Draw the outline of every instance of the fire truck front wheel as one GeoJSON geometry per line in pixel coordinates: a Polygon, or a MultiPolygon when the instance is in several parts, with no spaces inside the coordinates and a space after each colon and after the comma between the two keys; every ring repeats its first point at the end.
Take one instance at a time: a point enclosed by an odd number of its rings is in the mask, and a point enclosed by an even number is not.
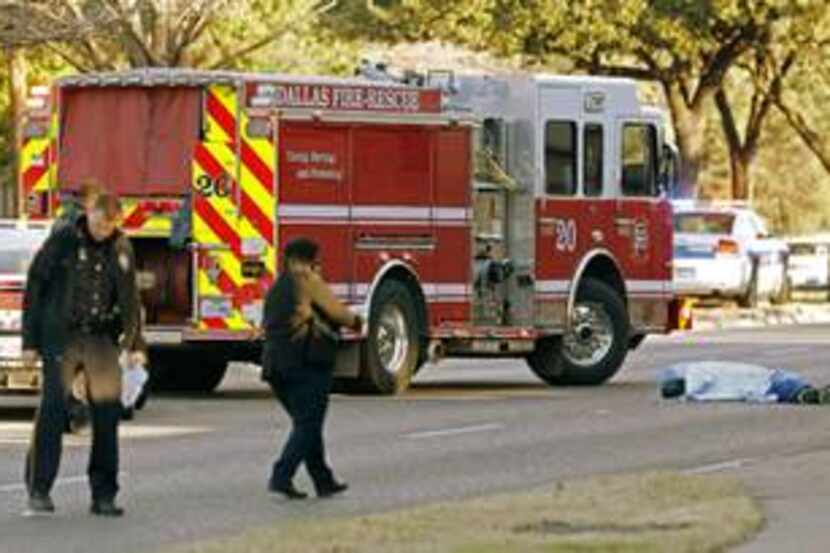
{"type": "Polygon", "coordinates": [[[366,343],[363,381],[370,392],[385,394],[393,394],[406,389],[416,369],[419,352],[419,333],[417,323],[418,319],[413,297],[406,285],[396,280],[389,280],[381,284],[374,298],[369,321],[369,335],[366,343]]]}
{"type": "Polygon", "coordinates": [[[543,339],[538,343],[535,352],[528,357],[528,362],[534,373],[547,383],[554,385],[576,385],[589,386],[601,384],[613,377],[622,365],[629,348],[629,327],[627,310],[621,297],[613,288],[598,280],[588,278],[580,285],[571,330],[563,336],[543,339]]]}

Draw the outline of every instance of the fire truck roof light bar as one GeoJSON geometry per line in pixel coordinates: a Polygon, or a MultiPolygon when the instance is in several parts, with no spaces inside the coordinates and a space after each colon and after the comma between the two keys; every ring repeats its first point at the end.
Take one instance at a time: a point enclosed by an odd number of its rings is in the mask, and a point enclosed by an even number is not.
{"type": "MultiPolygon", "coordinates": [[[[56,81],[59,86],[88,86],[129,85],[152,86],[162,84],[175,85],[184,84],[188,85],[225,84],[237,84],[247,82],[272,83],[327,84],[364,86],[378,83],[362,78],[343,79],[338,77],[318,76],[301,76],[277,73],[248,73],[242,72],[198,70],[179,68],[146,68],[126,71],[72,75],[60,78],[56,81]]],[[[384,82],[384,88],[416,88],[401,83],[393,82],[384,82]]]]}

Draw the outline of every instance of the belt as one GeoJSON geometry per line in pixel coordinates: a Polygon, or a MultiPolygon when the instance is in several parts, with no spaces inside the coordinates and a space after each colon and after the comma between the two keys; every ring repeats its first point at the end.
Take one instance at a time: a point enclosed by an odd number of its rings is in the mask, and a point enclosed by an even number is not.
{"type": "Polygon", "coordinates": [[[110,327],[111,323],[100,322],[98,323],[74,323],[70,328],[75,333],[85,335],[92,335],[109,334],[112,330],[110,327]]]}

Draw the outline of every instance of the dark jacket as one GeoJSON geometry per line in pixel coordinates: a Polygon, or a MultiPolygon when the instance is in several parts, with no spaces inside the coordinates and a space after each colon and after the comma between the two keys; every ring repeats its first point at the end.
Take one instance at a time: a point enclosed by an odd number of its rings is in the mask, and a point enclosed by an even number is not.
{"type": "MultiPolygon", "coordinates": [[[[289,374],[307,370],[306,359],[307,338],[311,322],[315,312],[324,319],[335,329],[341,326],[354,326],[356,317],[342,302],[336,298],[322,278],[315,274],[302,278],[295,277],[288,271],[284,271],[271,288],[266,296],[263,320],[265,335],[262,364],[263,370],[262,379],[270,382],[279,374],[289,374]]],[[[320,367],[325,370],[332,370],[334,367],[320,367]]]]}
{"type": "MultiPolygon", "coordinates": [[[[77,275],[76,267],[80,248],[84,240],[86,217],[81,215],[76,224],[58,227],[48,238],[36,255],[29,269],[24,296],[23,329],[23,349],[35,349],[42,355],[47,353],[59,356],[65,348],[71,333],[72,294],[76,287],[77,275]]],[[[140,303],[136,282],[134,253],[128,238],[117,230],[115,235],[108,241],[107,278],[114,279],[116,294],[115,305],[113,311],[116,316],[110,332],[114,342],[124,349],[143,349],[144,345],[140,334],[140,303]]]]}

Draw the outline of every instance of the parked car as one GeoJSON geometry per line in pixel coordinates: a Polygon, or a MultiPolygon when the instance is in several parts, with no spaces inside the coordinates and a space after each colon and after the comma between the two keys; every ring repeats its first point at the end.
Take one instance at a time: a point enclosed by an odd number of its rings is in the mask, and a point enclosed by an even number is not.
{"type": "Polygon", "coordinates": [[[24,367],[21,361],[22,344],[21,337],[23,294],[28,268],[35,254],[49,234],[49,223],[8,220],[0,220],[0,394],[0,400],[8,401],[8,396],[35,396],[40,388],[40,371],[31,367],[24,367]]]}
{"type": "Polygon", "coordinates": [[[791,285],[793,290],[806,291],[824,291],[830,294],[830,240],[816,237],[804,237],[789,240],[790,254],[788,272],[791,285]]]}
{"type": "Polygon", "coordinates": [[[772,237],[763,219],[749,207],[695,203],[691,204],[677,203],[674,212],[674,289],[679,296],[734,299],[743,307],[753,307],[763,298],[779,304],[788,300],[790,288],[787,269],[789,249],[785,241],[772,237]]]}

